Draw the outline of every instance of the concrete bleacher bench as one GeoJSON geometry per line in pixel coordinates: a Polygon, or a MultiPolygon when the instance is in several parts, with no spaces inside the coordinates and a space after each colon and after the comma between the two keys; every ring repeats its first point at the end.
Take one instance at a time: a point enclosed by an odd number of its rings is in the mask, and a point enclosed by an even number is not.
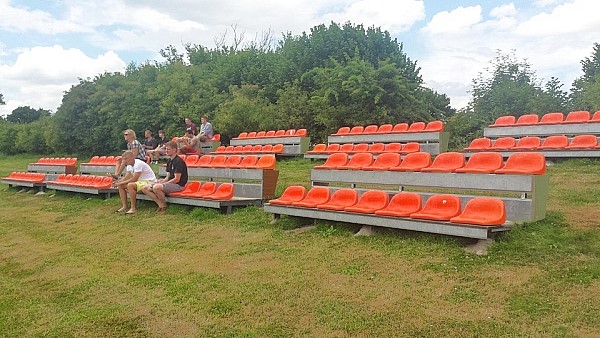
{"type": "Polygon", "coordinates": [[[565,117],[562,112],[547,113],[540,118],[535,114],[529,114],[516,118],[510,115],[498,117],[495,123],[484,129],[484,137],[489,139],[494,143],[489,147],[479,147],[471,145],[465,149],[465,155],[469,156],[478,151],[498,151],[506,158],[515,152],[524,150],[529,151],[533,150],[541,152],[548,158],[600,158],[600,149],[597,145],[597,140],[600,135],[600,111],[596,112],[591,119],[588,111],[572,111],[565,117]],[[557,136],[565,137],[568,143],[558,147],[545,147],[544,144],[547,140],[557,136]],[[519,142],[533,138],[540,138],[540,146],[519,149],[519,142]],[[596,137],[596,141],[587,145],[573,145],[572,141],[576,141],[583,135],[592,135],[596,137]],[[512,142],[510,138],[514,139],[515,147],[496,146],[496,143],[504,141],[512,142]]]}
{"type": "MultiPolygon", "coordinates": [[[[469,172],[477,169],[472,166],[468,169],[469,163],[458,169],[454,166],[453,171],[463,170],[467,172],[450,172],[424,171],[358,170],[324,169],[314,168],[311,172],[311,183],[312,187],[324,185],[331,186],[333,191],[341,189],[340,185],[346,185],[362,193],[370,189],[358,186],[380,186],[387,187],[386,192],[391,196],[407,188],[417,192],[425,202],[439,190],[462,191],[466,194],[457,195],[463,205],[482,196],[501,195],[495,198],[501,200],[505,206],[506,220],[510,222],[528,222],[544,219],[548,194],[549,178],[545,173],[545,159],[540,155],[535,156],[531,153],[518,156],[520,161],[529,157],[537,157],[538,169],[527,168],[534,173],[513,173],[510,158],[504,166],[500,156],[500,165],[490,172],[506,172],[506,174],[494,174],[469,172]]],[[[372,225],[482,239],[487,238],[497,232],[510,229],[509,224],[485,227],[434,221],[415,220],[411,218],[398,218],[359,214],[348,212],[334,212],[323,210],[276,205],[269,203],[264,205],[264,210],[277,216],[282,214],[317,219],[324,219],[366,225],[372,225]]],[[[492,154],[497,161],[499,154],[492,154]]],[[[435,167],[435,162],[428,167],[435,167]]]]}
{"type": "Polygon", "coordinates": [[[111,194],[117,193],[118,189],[112,187],[113,181],[111,177],[91,175],[76,175],[66,174],[68,175],[61,174],[54,180],[50,181],[46,181],[46,188],[52,190],[72,192],[102,196],[107,199],[111,197],[111,194]]]}
{"type": "Polygon", "coordinates": [[[283,144],[283,151],[277,154],[279,156],[301,156],[308,150],[310,142],[310,138],[307,134],[306,129],[291,129],[286,131],[283,130],[262,132],[244,132],[239,134],[238,137],[233,138],[229,141],[231,146],[252,146],[261,145],[261,146],[283,144]]]}
{"type": "Polygon", "coordinates": [[[32,163],[28,164],[27,169],[30,172],[44,173],[53,174],[75,174],[77,171],[77,158],[40,158],[36,163],[32,163]]]}
{"type": "MultiPolygon", "coordinates": [[[[239,155],[204,155],[200,157],[192,155],[185,158],[188,169],[188,177],[205,182],[215,182],[217,188],[224,183],[231,183],[233,187],[233,193],[230,199],[222,200],[214,200],[190,197],[189,195],[167,197],[167,202],[188,205],[220,209],[222,212],[230,213],[233,207],[253,205],[261,206],[266,199],[273,199],[279,175],[279,171],[275,170],[276,161],[274,155],[266,155],[260,158],[254,155],[247,156],[243,158],[239,155]]],[[[159,176],[166,176],[166,167],[162,166],[159,169],[159,176]]],[[[147,196],[138,194],[138,199],[151,200],[147,196]]]]}
{"type": "Polygon", "coordinates": [[[43,192],[46,185],[45,181],[51,176],[57,176],[55,175],[49,175],[45,173],[25,172],[11,172],[7,177],[3,177],[0,181],[1,184],[6,184],[10,187],[16,187],[35,188],[42,192],[43,192]]]}
{"type": "Polygon", "coordinates": [[[201,153],[204,154],[208,154],[215,151],[221,144],[221,138],[220,134],[214,134],[212,138],[205,141],[206,142],[201,142],[201,153]]]}

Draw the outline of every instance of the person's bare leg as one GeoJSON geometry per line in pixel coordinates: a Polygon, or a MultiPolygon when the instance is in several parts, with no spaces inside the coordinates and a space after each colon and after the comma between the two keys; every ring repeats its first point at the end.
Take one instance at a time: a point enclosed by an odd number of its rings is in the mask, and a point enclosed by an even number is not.
{"type": "Polygon", "coordinates": [[[116,163],[115,170],[115,171],[113,174],[113,178],[117,179],[119,177],[125,166],[122,161],[122,159],[118,159],[116,163]]]}
{"type": "Polygon", "coordinates": [[[153,190],[158,200],[157,203],[161,209],[165,210],[167,206],[166,197],[163,190],[163,186],[164,185],[160,184],[155,186],[153,190]]]}
{"type": "Polygon", "coordinates": [[[127,212],[127,214],[132,214],[136,212],[136,204],[137,184],[134,182],[132,182],[127,184],[127,191],[129,195],[131,207],[130,208],[127,212]]]}
{"type": "Polygon", "coordinates": [[[156,203],[159,208],[162,206],[160,201],[154,192],[154,188],[155,189],[157,185],[155,183],[154,187],[152,187],[149,185],[143,187],[141,192],[148,196],[156,203]]]}
{"type": "Polygon", "coordinates": [[[126,210],[127,210],[127,194],[125,188],[121,184],[118,188],[121,204],[121,208],[116,211],[118,212],[122,212],[126,210]]]}

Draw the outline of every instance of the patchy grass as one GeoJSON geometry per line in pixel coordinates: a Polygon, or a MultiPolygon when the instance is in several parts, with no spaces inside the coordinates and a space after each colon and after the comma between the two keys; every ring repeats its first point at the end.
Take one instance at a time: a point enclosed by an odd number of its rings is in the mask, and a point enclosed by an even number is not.
{"type": "MultiPolygon", "coordinates": [[[[0,336],[204,336],[208,337],[379,336],[397,337],[482,336],[596,336],[600,329],[600,236],[597,198],[600,179],[596,161],[567,161],[550,167],[551,187],[546,220],[518,226],[498,239],[485,258],[464,253],[463,247],[470,241],[447,236],[383,229],[373,237],[353,238],[358,226],[318,220],[312,230],[297,234],[287,231],[309,222],[284,216],[278,224],[270,224],[270,216],[257,207],[236,209],[232,215],[223,215],[211,209],[171,206],[166,215],[157,215],[151,202],[142,202],[136,216],[114,215],[119,199],[104,200],[70,193],[37,196],[0,185],[0,288],[0,336]]],[[[301,159],[281,161],[279,194],[290,184],[307,185],[311,162],[301,159]]],[[[37,157],[0,157],[0,174],[22,169],[37,157]]]]}

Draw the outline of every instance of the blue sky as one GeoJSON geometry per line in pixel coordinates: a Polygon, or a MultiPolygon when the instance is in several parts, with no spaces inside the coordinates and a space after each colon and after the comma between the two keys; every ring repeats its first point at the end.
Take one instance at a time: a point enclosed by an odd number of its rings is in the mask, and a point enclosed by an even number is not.
{"type": "Polygon", "coordinates": [[[417,61],[427,86],[449,96],[453,107],[460,108],[468,104],[471,80],[486,68],[499,50],[506,53],[514,50],[518,59],[527,59],[542,82],[556,76],[569,90],[572,80],[581,75],[580,60],[591,55],[594,42],[600,42],[600,22],[596,15],[600,10],[600,1],[590,0],[476,1],[472,0],[449,1],[439,0],[289,0],[285,1],[263,0],[169,0],[113,0],[97,1],[63,0],[48,1],[32,0],[0,0],[0,91],[8,104],[0,107],[0,115],[6,115],[19,106],[39,107],[55,111],[60,104],[63,93],[82,78],[92,77],[105,71],[123,71],[127,64],[161,59],[157,51],[171,44],[183,51],[182,44],[191,43],[214,47],[216,38],[227,32],[227,38],[231,39],[232,25],[249,41],[269,29],[277,40],[284,31],[299,34],[320,23],[347,22],[382,27],[404,44],[404,50],[410,58],[417,61]]]}

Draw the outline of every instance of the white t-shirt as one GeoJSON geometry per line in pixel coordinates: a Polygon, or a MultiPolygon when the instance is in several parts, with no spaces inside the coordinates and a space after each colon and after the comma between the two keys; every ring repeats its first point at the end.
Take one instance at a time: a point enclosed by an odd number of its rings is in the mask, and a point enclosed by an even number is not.
{"type": "Polygon", "coordinates": [[[140,181],[149,181],[156,182],[156,177],[152,169],[149,165],[142,161],[138,159],[135,159],[135,162],[133,166],[129,165],[127,165],[126,170],[133,175],[133,174],[137,172],[141,172],[141,176],[137,179],[140,181]]]}

